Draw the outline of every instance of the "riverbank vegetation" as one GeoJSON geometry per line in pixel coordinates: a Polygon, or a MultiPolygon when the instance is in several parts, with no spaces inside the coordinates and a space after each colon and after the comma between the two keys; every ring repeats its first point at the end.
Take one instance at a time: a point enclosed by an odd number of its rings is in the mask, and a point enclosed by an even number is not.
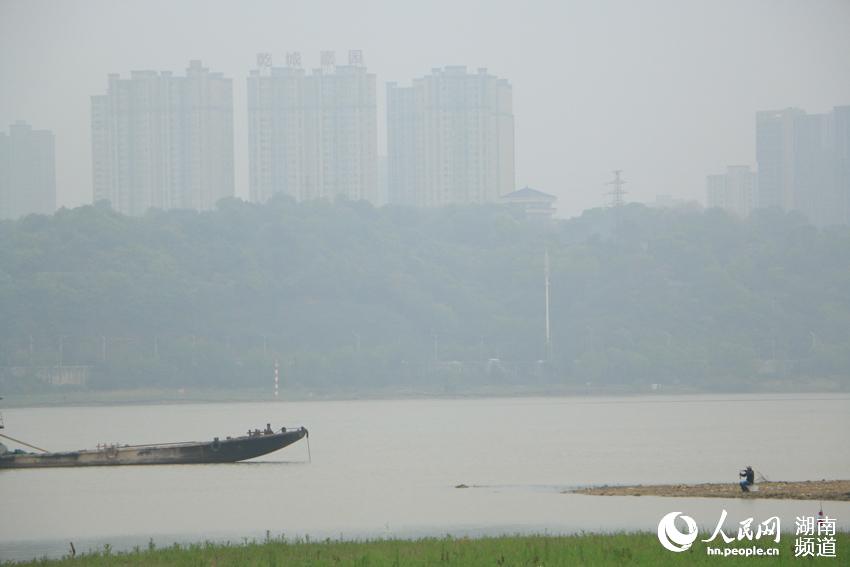
{"type": "Polygon", "coordinates": [[[536,391],[632,392],[637,391],[848,391],[850,379],[850,227],[817,229],[795,214],[759,210],[745,221],[721,212],[655,209],[632,204],[617,211],[599,209],[544,227],[503,206],[450,207],[433,211],[353,203],[294,202],[281,196],[264,206],[226,199],[214,212],[152,211],[140,218],[124,216],[98,205],[0,223],[0,394],[85,390],[268,388],[277,362],[283,387],[310,393],[423,391],[450,395],[490,389],[509,391],[518,384],[536,391]],[[544,250],[551,260],[551,347],[544,342],[544,250]]]}
{"type": "MultiPolygon", "coordinates": [[[[73,558],[35,561],[18,565],[101,567],[106,566],[178,566],[214,565],[218,567],[235,566],[310,566],[367,565],[372,567],[453,565],[458,566],[597,566],[620,565],[652,566],[665,565],[716,565],[719,560],[726,566],[748,566],[768,559],[771,565],[810,565],[837,559],[794,556],[795,537],[784,533],[779,544],[773,544],[773,538],[716,545],[698,541],[686,552],[675,553],[662,548],[655,534],[585,534],[572,536],[514,536],[474,539],[448,537],[413,540],[294,542],[273,541],[240,545],[204,544],[132,551],[128,553],[114,553],[107,549],[73,558]],[[737,555],[720,558],[707,553],[706,546],[725,548],[751,548],[755,546],[761,548],[778,546],[780,554],[769,558],[737,555]]],[[[836,556],[839,560],[850,551],[850,533],[838,533],[836,539],[836,556]]]]}

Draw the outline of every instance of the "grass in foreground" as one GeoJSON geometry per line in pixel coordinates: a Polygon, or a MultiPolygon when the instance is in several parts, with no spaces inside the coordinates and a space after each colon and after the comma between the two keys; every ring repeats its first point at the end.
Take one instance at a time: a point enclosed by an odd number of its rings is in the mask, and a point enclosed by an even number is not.
{"type": "Polygon", "coordinates": [[[808,565],[831,561],[835,564],[844,564],[850,557],[850,533],[840,533],[836,539],[836,559],[794,557],[794,535],[784,533],[779,544],[763,540],[729,545],[743,548],[776,546],[781,549],[779,557],[709,556],[706,551],[706,545],[698,540],[689,551],[674,553],[663,549],[653,533],[630,534],[555,536],[507,536],[481,539],[431,538],[416,540],[401,540],[297,542],[273,541],[243,545],[210,543],[135,551],[115,554],[108,550],[60,560],[43,560],[15,565],[74,566],[324,566],[348,565],[371,566],[419,566],[442,565],[469,566],[550,566],[554,565],[589,566],[622,565],[742,565],[808,565]]]}

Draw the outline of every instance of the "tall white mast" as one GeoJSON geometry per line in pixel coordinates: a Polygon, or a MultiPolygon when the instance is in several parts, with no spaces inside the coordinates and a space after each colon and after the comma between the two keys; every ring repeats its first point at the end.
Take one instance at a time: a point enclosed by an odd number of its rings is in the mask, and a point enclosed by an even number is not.
{"type": "Polygon", "coordinates": [[[547,362],[551,357],[551,346],[550,323],[550,270],[548,249],[546,248],[544,258],[544,270],[545,292],[545,341],[547,362]]]}

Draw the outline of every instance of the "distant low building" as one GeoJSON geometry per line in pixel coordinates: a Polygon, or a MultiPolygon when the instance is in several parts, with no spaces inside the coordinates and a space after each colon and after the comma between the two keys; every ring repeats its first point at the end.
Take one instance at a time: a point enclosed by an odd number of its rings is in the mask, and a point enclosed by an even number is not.
{"type": "Polygon", "coordinates": [[[61,366],[10,366],[0,367],[0,385],[7,387],[26,383],[31,384],[33,379],[52,386],[86,386],[90,380],[92,367],[87,365],[61,366]]]}
{"type": "Polygon", "coordinates": [[[14,219],[31,214],[52,214],[56,208],[55,163],[54,136],[52,132],[45,130],[34,130],[27,122],[19,121],[10,126],[9,135],[0,132],[0,219],[7,218],[14,219]]]}
{"type": "Polygon", "coordinates": [[[725,174],[708,175],[706,181],[706,200],[708,208],[721,208],[731,213],[743,218],[747,217],[756,205],[757,183],[757,175],[749,166],[739,165],[737,166],[728,166],[725,174]]]}
{"type": "Polygon", "coordinates": [[[509,205],[523,210],[527,218],[545,221],[550,220],[553,216],[557,209],[552,206],[558,197],[526,186],[525,187],[502,196],[501,198],[502,202],[509,205]]]}

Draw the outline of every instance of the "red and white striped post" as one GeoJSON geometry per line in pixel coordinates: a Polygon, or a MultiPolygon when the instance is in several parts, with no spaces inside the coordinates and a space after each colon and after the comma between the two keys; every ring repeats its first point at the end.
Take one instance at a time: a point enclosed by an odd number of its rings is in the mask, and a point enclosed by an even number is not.
{"type": "Polygon", "coordinates": [[[277,360],[275,360],[274,367],[274,395],[276,399],[278,397],[279,387],[279,364],[277,360]]]}

